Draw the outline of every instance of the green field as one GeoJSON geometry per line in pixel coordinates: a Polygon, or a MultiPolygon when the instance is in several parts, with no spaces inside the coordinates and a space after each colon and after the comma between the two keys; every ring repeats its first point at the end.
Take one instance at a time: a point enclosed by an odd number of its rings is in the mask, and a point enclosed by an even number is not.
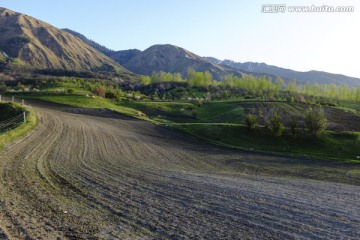
{"type": "Polygon", "coordinates": [[[143,118],[142,113],[137,110],[116,104],[114,101],[107,99],[99,97],[93,96],[86,96],[64,95],[26,95],[22,96],[19,96],[19,98],[31,99],[35,99],[44,101],[57,103],[76,107],[91,108],[106,108],[118,112],[127,116],[131,116],[141,118],[143,118]]]}
{"type": "Polygon", "coordinates": [[[87,91],[80,87],[79,83],[73,82],[48,82],[50,83],[43,84],[41,87],[42,91],[49,93],[64,93],[70,90],[71,89],[72,90],[74,94],[84,94],[84,95],[89,93],[89,91],[87,91]]]}
{"type": "Polygon", "coordinates": [[[253,132],[249,132],[245,126],[239,125],[232,125],[214,124],[210,125],[202,124],[175,124],[173,127],[186,133],[215,144],[242,149],[269,152],[295,156],[334,159],[341,159],[353,162],[360,162],[357,156],[360,156],[360,133],[356,132],[334,132],[328,131],[323,134],[320,139],[312,140],[307,136],[300,136],[295,139],[289,136],[284,136],[278,139],[267,133],[263,129],[259,129],[253,132]]]}
{"type": "Polygon", "coordinates": [[[305,111],[308,106],[305,104],[301,104],[281,102],[261,102],[237,101],[223,102],[213,102],[207,103],[199,107],[190,103],[158,102],[136,102],[124,104],[125,106],[134,108],[145,113],[151,119],[162,122],[166,122],[166,125],[198,138],[215,144],[242,149],[278,153],[288,155],[332,159],[340,159],[355,162],[360,162],[358,158],[360,155],[360,140],[358,112],[354,112],[332,107],[325,108],[330,126],[334,131],[325,131],[319,139],[313,140],[305,131],[294,139],[287,131],[281,138],[276,138],[261,127],[254,131],[248,131],[244,123],[246,113],[253,109],[268,108],[274,108],[285,114],[290,113],[300,114],[305,111]],[[196,118],[190,116],[193,111],[197,111],[196,118]],[[354,131],[338,130],[348,128],[354,131]]]}
{"type": "Polygon", "coordinates": [[[320,139],[312,140],[305,130],[294,139],[287,130],[281,138],[276,138],[260,127],[254,131],[248,131],[245,125],[246,114],[252,111],[262,109],[274,109],[285,116],[290,113],[301,114],[310,106],[302,103],[251,101],[213,101],[199,105],[183,101],[115,101],[95,96],[57,95],[26,95],[27,98],[31,98],[79,107],[94,108],[107,108],[125,115],[150,121],[156,124],[162,125],[214,144],[241,149],[277,153],[288,155],[329,159],[335,159],[345,161],[359,162],[360,150],[360,115],[355,104],[348,104],[346,108],[342,107],[324,107],[329,124],[329,129],[323,133],[320,139]]]}

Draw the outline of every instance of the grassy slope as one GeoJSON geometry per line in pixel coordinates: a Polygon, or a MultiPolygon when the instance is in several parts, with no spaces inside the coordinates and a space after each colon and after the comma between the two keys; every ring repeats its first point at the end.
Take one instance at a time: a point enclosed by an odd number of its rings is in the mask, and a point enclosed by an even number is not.
{"type": "Polygon", "coordinates": [[[7,103],[3,102],[2,104],[0,101],[0,113],[1,113],[0,117],[0,121],[3,121],[9,119],[18,115],[22,113],[23,111],[23,109],[22,108],[17,105],[19,104],[11,103],[7,103]]]}
{"type": "Polygon", "coordinates": [[[359,103],[349,102],[340,102],[339,106],[344,108],[347,109],[351,109],[356,111],[360,111],[360,105],[359,103]]]}
{"type": "MultiPolygon", "coordinates": [[[[25,96],[27,97],[79,107],[96,108],[107,108],[125,115],[143,119],[151,121],[157,124],[164,124],[193,136],[215,144],[242,149],[262,151],[301,156],[331,159],[338,159],[358,162],[356,157],[360,155],[360,137],[358,132],[337,132],[327,131],[320,140],[314,141],[310,141],[308,136],[299,136],[295,141],[289,136],[285,136],[279,139],[275,139],[274,137],[259,130],[252,132],[247,131],[243,124],[247,111],[253,108],[266,107],[274,107],[284,112],[289,112],[302,113],[307,106],[302,104],[291,104],[283,102],[263,102],[241,101],[221,101],[208,103],[200,107],[188,102],[144,102],[137,101],[117,103],[107,99],[97,97],[77,96],[68,95],[64,96],[42,95],[25,96]]],[[[332,121],[340,121],[336,116],[346,114],[350,116],[360,114],[356,110],[348,111],[341,109],[330,109],[328,118],[332,121]]],[[[47,86],[47,91],[52,92],[61,91],[68,88],[74,88],[76,93],[83,93],[77,86],[70,83],[66,83],[59,86],[47,86]]],[[[351,119],[343,122],[345,126],[351,125],[351,119]]]]}
{"type": "MultiPolygon", "coordinates": [[[[26,134],[31,130],[37,125],[37,118],[35,113],[33,110],[29,111],[29,109],[24,109],[19,106],[15,104],[10,104],[17,108],[13,111],[28,111],[29,113],[27,116],[27,122],[26,124],[22,124],[18,127],[14,129],[4,133],[0,134],[0,149],[2,149],[5,143],[11,142],[12,141],[17,138],[24,136],[26,134]]],[[[1,106],[4,103],[0,103],[1,106]]]]}
{"type": "MultiPolygon", "coordinates": [[[[176,129],[196,137],[215,144],[242,149],[271,152],[298,156],[302,156],[331,159],[341,159],[356,162],[360,162],[357,158],[360,154],[360,133],[356,132],[343,131],[339,132],[330,131],[326,131],[319,140],[311,140],[309,136],[305,134],[299,135],[295,140],[289,136],[284,136],[278,139],[260,129],[254,132],[249,132],[243,124],[247,111],[253,108],[266,107],[275,107],[281,111],[286,112],[293,112],[300,113],[304,111],[307,106],[302,104],[292,104],[280,102],[211,102],[200,107],[196,107],[189,103],[157,102],[134,102],[125,104],[125,106],[137,109],[143,112],[155,121],[160,121],[176,129]],[[191,112],[195,110],[197,112],[196,119],[191,116],[191,112]]],[[[351,125],[351,119],[345,120],[336,118],[336,115],[351,114],[340,109],[328,109],[329,116],[329,120],[339,122],[343,121],[343,126],[351,125]]],[[[358,115],[355,111],[354,116],[358,115]]]]}
{"type": "Polygon", "coordinates": [[[69,89],[72,89],[74,92],[74,94],[81,94],[85,95],[89,93],[89,92],[81,88],[79,88],[79,84],[78,83],[68,82],[59,82],[55,83],[51,82],[53,83],[48,83],[42,86],[43,91],[44,90],[46,90],[47,93],[58,93],[65,92],[69,89]]]}
{"type": "Polygon", "coordinates": [[[245,107],[239,106],[240,102],[215,102],[199,107],[187,102],[131,102],[119,104],[106,99],[81,96],[36,96],[37,99],[81,107],[108,108],[125,115],[143,119],[158,124],[164,125],[199,139],[215,144],[234,148],[296,156],[302,158],[285,161],[278,161],[271,158],[266,162],[258,162],[254,159],[249,158],[238,168],[244,173],[254,173],[275,176],[308,178],[322,180],[331,179],[336,182],[352,183],[353,179],[358,179],[360,175],[359,165],[360,161],[354,157],[360,155],[360,134],[352,132],[335,132],[327,131],[319,141],[310,141],[308,136],[297,137],[295,143],[291,137],[284,137],[277,139],[261,131],[249,132],[244,125],[238,123],[238,119],[243,119],[246,111],[245,107]],[[189,117],[194,110],[198,112],[196,119],[189,117]],[[163,115],[159,118],[159,113],[163,115]]]}
{"type": "Polygon", "coordinates": [[[57,96],[49,95],[25,95],[27,96],[22,96],[23,98],[36,99],[44,101],[52,102],[71,106],[89,108],[106,108],[125,115],[128,116],[140,118],[144,118],[144,116],[137,110],[130,108],[118,105],[114,102],[108,99],[97,97],[93,97],[69,95],[65,96],[61,95],[57,96]]]}
{"type": "Polygon", "coordinates": [[[360,154],[360,133],[348,132],[340,132],[340,133],[328,131],[324,133],[320,140],[310,140],[308,136],[300,136],[293,140],[289,135],[278,139],[270,135],[259,129],[253,132],[249,132],[245,126],[237,125],[223,125],[215,124],[210,127],[203,124],[179,124],[177,125],[173,125],[174,128],[201,139],[220,145],[242,149],[278,153],[295,156],[310,157],[332,159],[340,159],[355,162],[360,162],[357,158],[360,154]]]}

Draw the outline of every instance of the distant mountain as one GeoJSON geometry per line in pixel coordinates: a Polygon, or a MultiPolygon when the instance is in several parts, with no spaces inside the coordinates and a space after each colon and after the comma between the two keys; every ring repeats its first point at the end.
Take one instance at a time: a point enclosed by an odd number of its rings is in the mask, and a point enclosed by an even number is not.
{"type": "MultiPolygon", "coordinates": [[[[276,79],[276,76],[271,74],[250,72],[245,70],[239,70],[227,65],[218,66],[217,62],[222,62],[215,58],[203,58],[182,48],[168,44],[166,45],[154,45],[144,51],[143,52],[137,49],[133,49],[117,51],[114,51],[98,43],[75,31],[68,29],[62,29],[65,31],[75,36],[87,44],[98,50],[129,70],[138,74],[149,75],[154,71],[156,72],[161,71],[174,73],[179,72],[185,75],[189,66],[197,71],[207,71],[211,72],[216,80],[220,80],[225,74],[232,74],[240,77],[244,75],[265,76],[272,79],[276,79]]],[[[288,80],[286,77],[284,80],[288,80]]]]}
{"type": "Polygon", "coordinates": [[[112,50],[90,39],[78,32],[74,31],[70,29],[64,28],[62,30],[67,32],[77,37],[84,42],[107,56],[109,56],[115,52],[115,51],[112,50]]]}
{"type": "Polygon", "coordinates": [[[334,74],[326,72],[316,71],[301,72],[270,65],[264,63],[248,62],[242,63],[236,62],[229,60],[221,60],[211,57],[207,57],[205,58],[215,64],[217,64],[229,66],[238,70],[242,70],[251,72],[256,73],[262,73],[269,74],[281,77],[287,79],[294,79],[300,83],[308,83],[329,84],[346,85],[352,87],[357,87],[360,83],[360,79],[339,74],[334,74]]]}
{"type": "Polygon", "coordinates": [[[46,69],[57,70],[86,71],[105,71],[123,73],[128,73],[128,71],[108,57],[86,44],[78,38],[69,33],[56,28],[46,23],[26,15],[14,12],[0,7],[0,58],[7,54],[11,60],[5,66],[9,69],[17,67],[40,70],[46,69]]]}
{"type": "Polygon", "coordinates": [[[224,76],[231,73],[237,76],[241,76],[247,73],[244,71],[232,69],[231,67],[224,67],[214,64],[208,60],[201,57],[189,51],[179,47],[167,44],[165,45],[155,45],[150,47],[142,52],[138,50],[134,50],[120,51],[122,57],[120,58],[121,62],[125,68],[135,73],[146,75],[150,75],[154,71],[156,72],[161,71],[174,73],[178,72],[185,75],[189,67],[199,71],[209,71],[215,77],[213,78],[219,80],[224,76]]]}
{"type": "Polygon", "coordinates": [[[115,51],[108,48],[88,38],[80,33],[77,32],[70,29],[64,28],[66,29],[61,29],[77,37],[85,43],[87,44],[111,58],[115,61],[121,65],[122,65],[127,62],[132,58],[141,53],[141,51],[136,49],[125,50],[119,51],[115,51]]]}
{"type": "Polygon", "coordinates": [[[113,52],[110,56],[113,60],[122,65],[126,64],[128,62],[133,58],[141,54],[142,53],[140,50],[136,49],[131,49],[129,50],[125,50],[113,52]]]}

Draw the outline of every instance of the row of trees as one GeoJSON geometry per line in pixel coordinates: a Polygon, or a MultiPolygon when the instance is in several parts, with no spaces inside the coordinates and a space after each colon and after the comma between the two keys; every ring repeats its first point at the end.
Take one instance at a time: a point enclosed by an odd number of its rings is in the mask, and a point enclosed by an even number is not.
{"type": "MultiPolygon", "coordinates": [[[[193,69],[188,69],[184,79],[180,73],[168,73],[162,72],[154,73],[150,76],[141,76],[140,79],[141,84],[125,83],[117,83],[113,81],[88,78],[87,79],[74,77],[46,77],[49,79],[37,80],[33,83],[28,82],[11,87],[0,85],[0,92],[4,92],[10,89],[17,91],[28,88],[41,89],[46,85],[50,83],[55,84],[59,82],[70,82],[83,86],[84,89],[97,95],[111,98],[118,99],[127,92],[132,91],[139,91],[151,98],[155,99],[172,100],[184,100],[190,98],[201,98],[205,100],[237,98],[257,98],[263,100],[278,101],[303,102],[314,103],[345,100],[346,101],[360,101],[360,85],[357,89],[344,86],[340,86],[333,84],[297,84],[295,80],[286,83],[282,78],[271,79],[263,76],[257,77],[246,75],[242,77],[238,77],[233,75],[227,75],[223,77],[222,81],[215,81],[210,72],[197,72],[193,69]]],[[[70,88],[68,93],[76,92],[70,88]]]]}
{"type": "Polygon", "coordinates": [[[258,92],[270,92],[274,95],[285,92],[289,92],[309,96],[327,98],[335,100],[356,101],[360,101],[360,86],[356,88],[352,88],[347,86],[341,86],[333,84],[312,84],[308,83],[304,84],[298,84],[295,79],[287,83],[281,78],[277,77],[276,79],[267,78],[264,76],[257,77],[250,75],[245,75],[241,77],[230,75],[226,75],[219,81],[215,81],[211,73],[207,71],[205,72],[197,72],[193,69],[189,68],[184,79],[180,73],[171,73],[159,72],[157,73],[153,72],[151,76],[141,76],[140,79],[141,83],[145,85],[154,84],[164,82],[185,82],[192,87],[200,87],[208,89],[212,87],[224,87],[248,90],[258,92]]]}
{"type": "Polygon", "coordinates": [[[245,120],[248,130],[253,131],[260,125],[264,127],[265,131],[269,132],[277,138],[281,137],[287,129],[294,139],[301,131],[301,129],[306,129],[310,134],[313,139],[318,138],[323,130],[327,129],[328,123],[323,108],[319,107],[313,108],[310,107],[305,111],[303,115],[297,114],[280,114],[280,112],[266,109],[264,110],[260,109],[257,113],[250,113],[247,115],[245,120]]]}

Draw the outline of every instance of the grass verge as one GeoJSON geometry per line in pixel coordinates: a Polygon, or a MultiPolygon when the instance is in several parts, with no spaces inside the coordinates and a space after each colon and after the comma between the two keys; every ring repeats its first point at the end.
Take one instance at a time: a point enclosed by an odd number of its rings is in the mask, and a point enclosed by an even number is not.
{"type": "Polygon", "coordinates": [[[26,123],[21,124],[21,125],[16,128],[6,132],[0,134],[0,151],[4,146],[5,144],[10,142],[18,138],[25,136],[26,134],[37,126],[38,120],[36,114],[33,109],[29,109],[25,107],[24,110],[28,112],[28,113],[26,117],[26,123]]]}

